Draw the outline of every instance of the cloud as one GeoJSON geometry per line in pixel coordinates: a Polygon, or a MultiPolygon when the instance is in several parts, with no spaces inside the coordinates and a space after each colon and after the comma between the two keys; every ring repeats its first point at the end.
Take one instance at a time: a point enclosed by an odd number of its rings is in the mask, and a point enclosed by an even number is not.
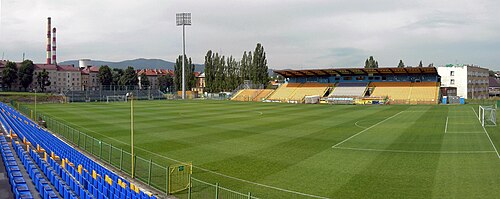
{"type": "Polygon", "coordinates": [[[253,50],[257,42],[262,43],[266,50],[270,67],[278,68],[331,67],[351,67],[360,66],[368,56],[372,55],[384,66],[396,65],[400,58],[409,63],[427,60],[438,65],[458,61],[500,69],[500,59],[493,55],[500,47],[489,45],[500,42],[499,2],[492,0],[457,0],[452,2],[444,0],[401,1],[393,0],[368,1],[364,0],[326,0],[310,1],[300,0],[280,1],[276,0],[234,1],[213,0],[209,1],[176,0],[172,1],[156,0],[129,1],[95,0],[78,1],[73,0],[37,0],[1,0],[0,19],[0,51],[5,52],[7,58],[19,60],[23,52],[39,63],[44,60],[46,17],[51,16],[58,31],[58,52],[59,60],[86,58],[114,61],[141,57],[174,60],[181,51],[181,28],[175,25],[175,13],[186,11],[193,13],[193,25],[186,28],[187,53],[196,63],[202,63],[207,49],[239,58],[244,51],[253,50]]]}

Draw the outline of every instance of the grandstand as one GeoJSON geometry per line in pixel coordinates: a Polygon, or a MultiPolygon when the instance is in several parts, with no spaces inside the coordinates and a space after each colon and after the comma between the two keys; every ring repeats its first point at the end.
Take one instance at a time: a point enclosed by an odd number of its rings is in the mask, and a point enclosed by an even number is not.
{"type": "Polygon", "coordinates": [[[302,102],[299,100],[302,95],[294,95],[300,90],[308,90],[312,88],[304,88],[303,83],[312,83],[336,85],[327,97],[321,100],[325,102],[337,102],[351,104],[358,103],[363,104],[374,100],[398,104],[437,104],[440,96],[439,92],[440,78],[435,67],[417,67],[415,68],[351,68],[329,69],[293,70],[275,70],[274,72],[281,75],[286,78],[287,82],[276,90],[268,99],[271,101],[293,101],[302,102]]]}
{"type": "Polygon", "coordinates": [[[66,143],[10,107],[0,102],[0,123],[5,133],[0,134],[0,139],[2,158],[8,174],[12,192],[16,198],[90,198],[139,198],[143,199],[156,198],[155,196],[130,182],[123,177],[109,170],[66,143]]]}

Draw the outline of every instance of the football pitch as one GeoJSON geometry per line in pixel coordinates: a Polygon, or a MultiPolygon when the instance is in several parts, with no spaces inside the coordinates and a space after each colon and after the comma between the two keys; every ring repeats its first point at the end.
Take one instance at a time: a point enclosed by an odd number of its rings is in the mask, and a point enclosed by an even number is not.
{"type": "MultiPolygon", "coordinates": [[[[448,106],[444,105],[411,106],[401,105],[384,106],[316,105],[261,103],[244,103],[225,101],[135,101],[134,105],[136,154],[163,164],[173,164],[176,160],[194,163],[194,177],[243,193],[251,192],[253,196],[261,198],[498,198],[500,194],[500,156],[497,151],[500,147],[500,127],[482,127],[477,117],[477,105],[448,106]]],[[[113,103],[91,103],[45,104],[37,106],[37,111],[69,125],[107,143],[129,150],[130,138],[130,103],[117,102],[113,103]]]]}

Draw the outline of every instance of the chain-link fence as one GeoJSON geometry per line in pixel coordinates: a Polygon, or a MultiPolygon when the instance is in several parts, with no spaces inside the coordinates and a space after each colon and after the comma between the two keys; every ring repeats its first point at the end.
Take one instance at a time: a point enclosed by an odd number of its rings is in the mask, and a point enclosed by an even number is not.
{"type": "MultiPolygon", "coordinates": [[[[65,141],[70,143],[98,159],[130,175],[132,174],[132,154],[109,143],[104,142],[55,119],[40,113],[35,113],[27,107],[12,101],[12,106],[16,108],[25,115],[30,117],[34,120],[36,118],[45,121],[45,126],[54,133],[62,137],[65,141]]],[[[139,156],[134,156],[134,177],[146,184],[168,195],[169,171],[169,166],[163,166],[151,159],[147,159],[139,156]]],[[[203,198],[226,198],[233,199],[255,198],[250,193],[246,194],[241,193],[222,187],[217,184],[212,184],[195,178],[190,175],[186,178],[189,180],[188,189],[174,194],[179,198],[188,198],[192,199],[203,198]]]]}

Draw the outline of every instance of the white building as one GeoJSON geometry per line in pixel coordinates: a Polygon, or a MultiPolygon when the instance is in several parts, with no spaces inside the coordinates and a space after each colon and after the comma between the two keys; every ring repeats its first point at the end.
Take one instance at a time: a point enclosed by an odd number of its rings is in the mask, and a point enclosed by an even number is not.
{"type": "Polygon", "coordinates": [[[464,65],[449,65],[445,66],[441,66],[437,67],[438,73],[441,77],[441,87],[457,87],[457,96],[463,97],[467,99],[483,99],[488,98],[489,76],[488,69],[476,66],[464,65]]]}

